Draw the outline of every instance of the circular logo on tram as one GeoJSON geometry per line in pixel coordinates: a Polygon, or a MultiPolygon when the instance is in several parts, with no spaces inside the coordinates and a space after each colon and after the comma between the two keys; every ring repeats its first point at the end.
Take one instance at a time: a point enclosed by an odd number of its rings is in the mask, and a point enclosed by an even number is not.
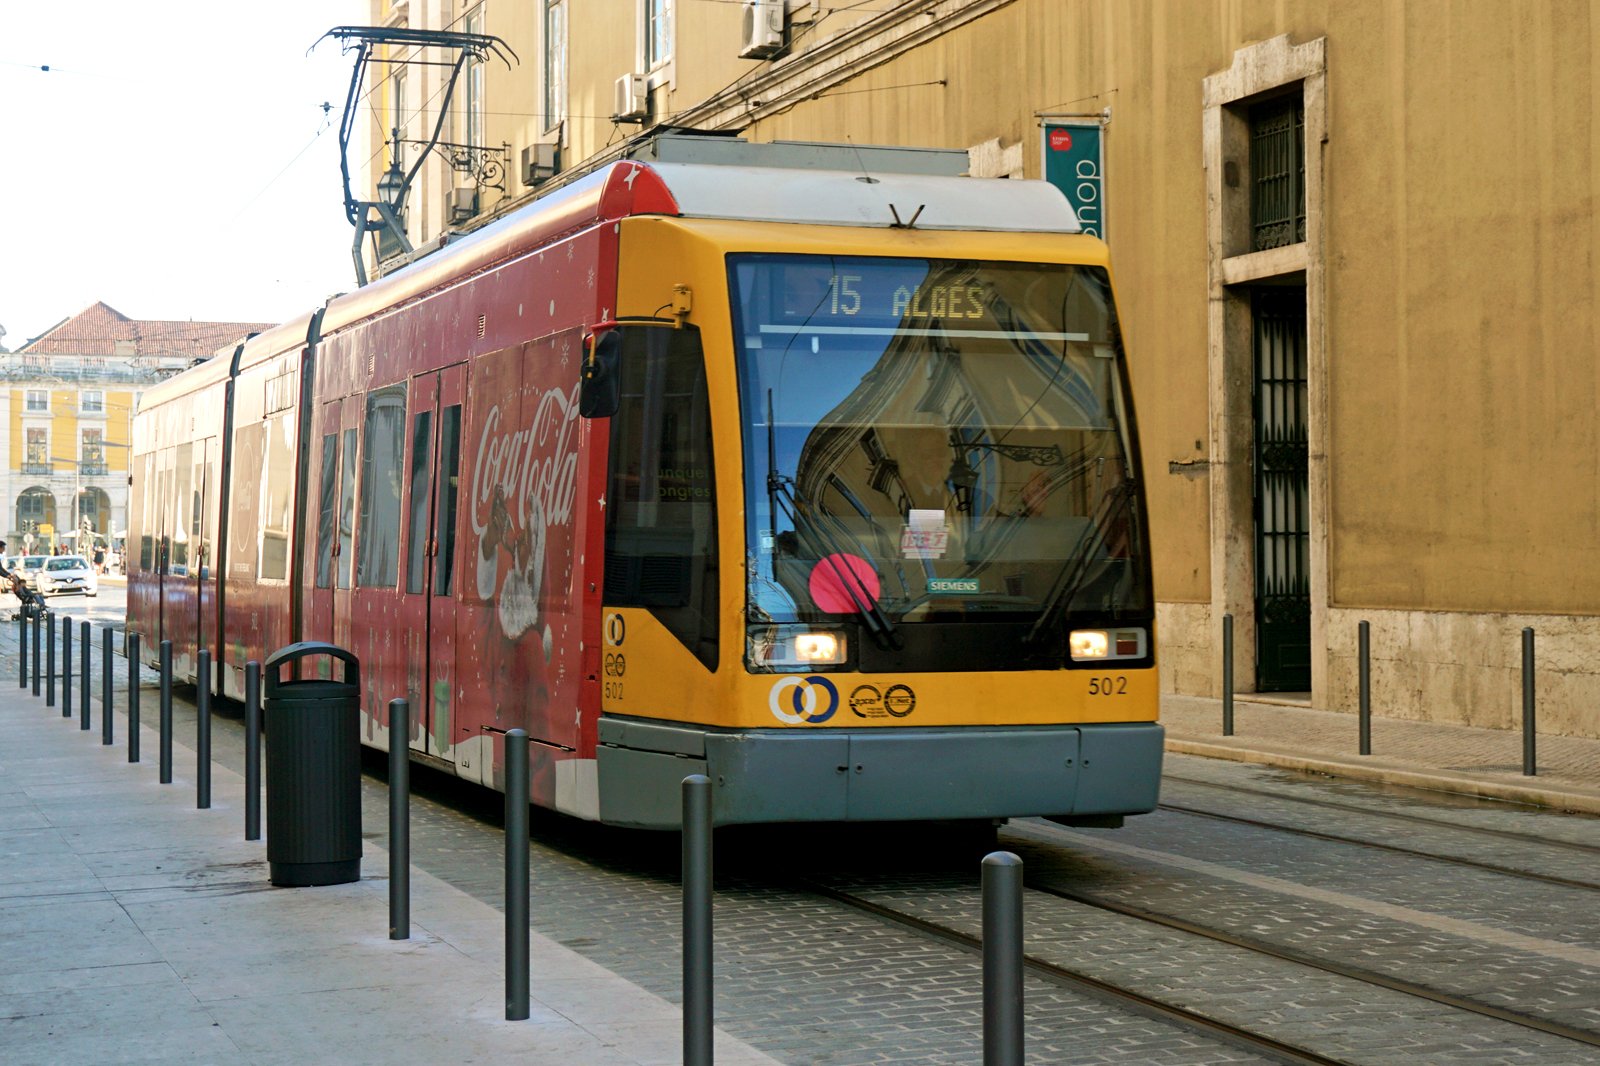
{"type": "Polygon", "coordinates": [[[622,645],[625,637],[625,625],[623,617],[616,613],[610,613],[605,620],[605,640],[608,645],[615,647],[622,645]]]}
{"type": "Polygon", "coordinates": [[[784,677],[774,684],[769,695],[769,708],[779,720],[791,725],[804,723],[819,724],[828,720],[837,711],[840,701],[838,690],[828,678],[817,675],[809,675],[804,677],[784,677]]]}
{"type": "Polygon", "coordinates": [[[911,714],[916,705],[916,699],[914,691],[908,686],[903,684],[896,684],[887,689],[883,697],[883,705],[890,715],[903,718],[911,714]]]}

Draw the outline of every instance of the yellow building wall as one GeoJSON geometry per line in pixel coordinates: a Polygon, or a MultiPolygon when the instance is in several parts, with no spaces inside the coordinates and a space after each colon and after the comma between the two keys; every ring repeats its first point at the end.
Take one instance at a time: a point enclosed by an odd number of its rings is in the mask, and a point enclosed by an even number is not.
{"type": "Polygon", "coordinates": [[[12,458],[12,470],[20,470],[26,457],[25,433],[22,419],[25,405],[25,388],[14,388],[10,390],[8,409],[10,431],[9,436],[10,454],[12,458]]]}
{"type": "Polygon", "coordinates": [[[70,473],[75,469],[76,461],[80,456],[77,411],[78,394],[76,390],[51,390],[50,398],[51,425],[49,443],[49,457],[52,469],[59,472],[70,473]],[[57,458],[71,461],[57,462],[57,458]]]}
{"type": "Polygon", "coordinates": [[[1595,9],[1590,3],[1527,4],[1511,19],[1493,6],[1441,18],[1423,5],[1398,5],[1357,15],[1330,5],[1330,365],[1332,482],[1331,597],[1335,603],[1403,608],[1592,613],[1600,601],[1600,444],[1595,437],[1600,375],[1594,355],[1596,178],[1593,138],[1595,9]]]}
{"type": "Polygon", "coordinates": [[[129,458],[131,451],[131,429],[134,393],[128,392],[110,392],[106,393],[107,415],[104,434],[108,446],[105,450],[107,469],[113,472],[127,472],[129,468],[129,458]]]}

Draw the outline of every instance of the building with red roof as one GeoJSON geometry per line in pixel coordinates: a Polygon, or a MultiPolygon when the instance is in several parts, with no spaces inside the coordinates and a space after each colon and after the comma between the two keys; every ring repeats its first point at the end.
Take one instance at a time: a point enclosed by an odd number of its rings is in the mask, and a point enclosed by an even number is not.
{"type": "Polygon", "coordinates": [[[0,495],[8,504],[4,521],[9,554],[47,551],[64,544],[90,553],[94,545],[115,546],[126,527],[128,514],[128,458],[132,416],[144,388],[197,362],[226,351],[268,323],[132,319],[101,301],[66,319],[11,352],[0,351],[0,410],[7,424],[0,434],[0,495]]]}

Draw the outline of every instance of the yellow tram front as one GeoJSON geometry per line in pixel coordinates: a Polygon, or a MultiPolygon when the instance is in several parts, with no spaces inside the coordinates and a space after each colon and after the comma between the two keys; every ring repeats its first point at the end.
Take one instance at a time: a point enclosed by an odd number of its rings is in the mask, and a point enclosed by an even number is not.
{"type": "Polygon", "coordinates": [[[990,819],[1039,814],[1099,825],[1155,807],[1162,752],[1148,543],[1135,428],[1104,245],[1090,236],[829,226],[657,217],[621,222],[617,338],[609,347],[615,389],[605,506],[604,677],[597,754],[601,818],[626,825],[676,826],[678,785],[689,772],[711,776],[717,822],[990,819]]]}

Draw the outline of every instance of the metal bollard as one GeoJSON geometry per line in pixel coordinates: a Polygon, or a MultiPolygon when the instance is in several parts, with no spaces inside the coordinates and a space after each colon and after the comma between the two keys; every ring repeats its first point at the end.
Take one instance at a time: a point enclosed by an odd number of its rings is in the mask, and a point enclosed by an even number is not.
{"type": "Polygon", "coordinates": [[[28,680],[27,641],[28,637],[26,611],[19,606],[19,611],[17,618],[19,629],[19,687],[27,689],[28,680]]]}
{"type": "Polygon", "coordinates": [[[70,719],[72,712],[72,620],[68,617],[64,617],[62,623],[62,716],[70,719]]]}
{"type": "Polygon", "coordinates": [[[530,961],[529,956],[529,762],[528,735],[523,729],[512,729],[505,734],[505,890],[506,1020],[526,1020],[529,1016],[530,961]]]}
{"type": "Polygon", "coordinates": [[[109,745],[113,744],[113,702],[112,698],[113,688],[113,667],[112,628],[105,625],[102,629],[102,745],[109,745]]]}
{"type": "Polygon", "coordinates": [[[389,915],[391,940],[408,940],[410,935],[409,784],[409,731],[405,727],[409,722],[409,705],[406,699],[392,699],[389,704],[389,754],[388,763],[389,785],[389,915]]]}
{"type": "Polygon", "coordinates": [[[1233,666],[1233,616],[1229,613],[1223,616],[1223,659],[1222,666],[1223,700],[1223,736],[1234,736],[1234,689],[1233,666]]]}
{"type": "Polygon", "coordinates": [[[1358,627],[1358,670],[1359,704],[1358,725],[1359,755],[1371,755],[1370,622],[1362,620],[1358,627]]]}
{"type": "Polygon", "coordinates": [[[210,652],[201,648],[197,655],[196,742],[196,760],[197,809],[209,809],[211,805],[211,735],[209,682],[210,668],[210,652]]]}
{"type": "Polygon", "coordinates": [[[128,664],[127,724],[129,733],[128,746],[128,762],[137,764],[140,760],[140,694],[139,690],[140,678],[140,638],[136,632],[128,632],[126,636],[125,650],[128,664]]]}
{"type": "Polygon", "coordinates": [[[1536,776],[1535,677],[1534,629],[1526,626],[1522,631],[1522,690],[1523,772],[1524,776],[1536,776]]]}
{"type": "Polygon", "coordinates": [[[683,1061],[686,1066],[711,1066],[713,1059],[713,903],[711,782],[706,775],[694,774],[682,780],[683,990],[683,1061]]]}
{"type": "Polygon", "coordinates": [[[1012,852],[994,852],[983,858],[981,875],[983,942],[983,1066],[1022,1066],[1024,1057],[1022,905],[1023,861],[1012,852]]]}
{"type": "Polygon", "coordinates": [[[92,688],[91,663],[92,639],[92,627],[90,622],[86,620],[80,623],[80,729],[87,732],[91,727],[92,708],[91,703],[92,688]]]}
{"type": "Polygon", "coordinates": [[[46,662],[45,677],[45,689],[46,707],[53,707],[55,703],[55,646],[56,618],[53,612],[46,612],[47,634],[45,641],[46,662]]]}
{"type": "Polygon", "coordinates": [[[37,697],[41,694],[41,666],[42,616],[37,616],[33,619],[32,634],[32,658],[33,662],[32,685],[32,694],[37,697]]]}
{"type": "Polygon", "coordinates": [[[261,663],[251,660],[245,666],[245,774],[246,786],[245,809],[245,840],[250,841],[260,840],[261,836],[261,663]]]}
{"type": "Polygon", "coordinates": [[[162,640],[159,646],[159,782],[163,784],[171,783],[173,778],[172,761],[172,733],[173,729],[172,706],[172,641],[162,640]]]}

